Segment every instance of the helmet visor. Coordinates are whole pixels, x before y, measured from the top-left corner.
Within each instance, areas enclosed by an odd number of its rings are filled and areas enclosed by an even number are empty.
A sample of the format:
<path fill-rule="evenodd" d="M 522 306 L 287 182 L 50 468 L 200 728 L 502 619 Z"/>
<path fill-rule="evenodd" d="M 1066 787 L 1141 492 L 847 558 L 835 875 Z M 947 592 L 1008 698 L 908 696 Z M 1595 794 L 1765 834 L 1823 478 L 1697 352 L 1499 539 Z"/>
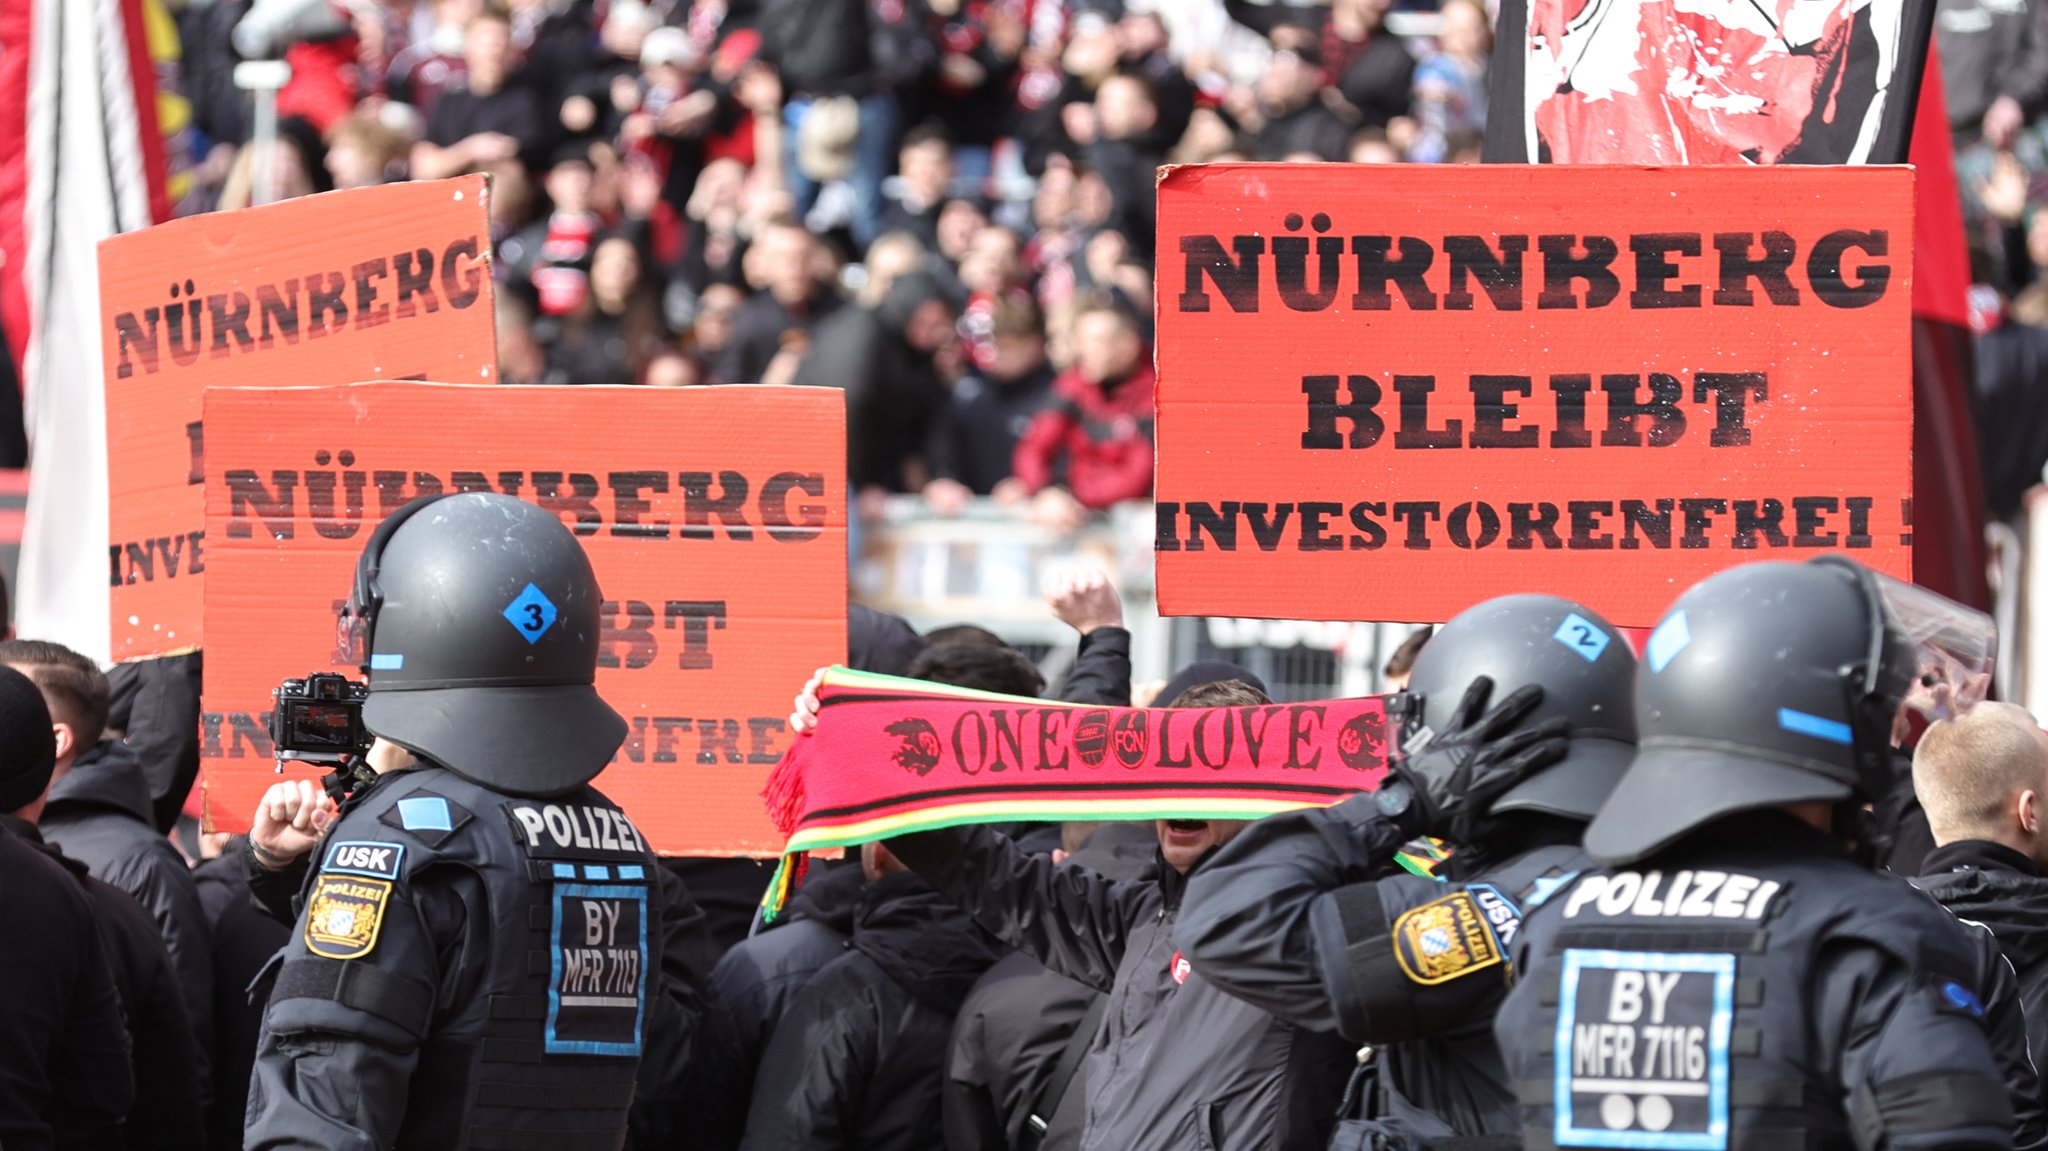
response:
<path fill-rule="evenodd" d="M 1921 587 L 1873 571 L 1869 576 L 1890 623 L 1913 645 L 1916 665 L 1897 719 L 1903 722 L 1931 722 L 1958 714 L 1989 697 L 1997 651 L 1997 630 L 1990 616 Z"/>

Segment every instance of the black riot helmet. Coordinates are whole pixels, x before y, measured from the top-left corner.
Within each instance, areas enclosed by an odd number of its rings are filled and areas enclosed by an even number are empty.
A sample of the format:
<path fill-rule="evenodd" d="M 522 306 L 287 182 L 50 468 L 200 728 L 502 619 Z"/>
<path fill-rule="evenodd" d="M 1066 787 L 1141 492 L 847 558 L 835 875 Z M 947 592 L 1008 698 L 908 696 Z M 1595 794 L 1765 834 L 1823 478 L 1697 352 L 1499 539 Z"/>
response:
<path fill-rule="evenodd" d="M 1636 660 L 1626 640 L 1604 619 L 1585 606 L 1554 596 L 1522 593 L 1488 600 L 1464 611 L 1440 629 L 1415 658 L 1408 687 L 1389 701 L 1390 735 L 1396 746 L 1405 746 L 1424 730 L 1442 733 L 1472 680 L 1483 675 L 1493 679 L 1492 703 L 1498 703 L 1515 690 L 1533 684 L 1544 689 L 1541 704 L 1523 722 L 1524 727 L 1559 718 L 1568 724 L 1570 743 L 1565 758 L 1518 783 L 1493 801 L 1487 814 L 1529 811 L 1588 821 L 1598 811 L 1635 752 L 1636 734 L 1632 697 Z"/>
<path fill-rule="evenodd" d="M 1696 584 L 1675 601 L 1646 644 L 1635 697 L 1642 750 L 1583 840 L 1588 853 L 1606 863 L 1626 864 L 1650 855 L 1693 829 L 1729 814 L 1799 803 L 1873 801 L 1892 786 L 1892 734 L 1902 706 L 1962 707 L 1985 693 L 1995 648 L 1995 631 L 1988 616 L 1872 571 L 1842 556 L 1829 555 L 1804 564 L 1760 562 L 1727 569 Z"/>
<path fill-rule="evenodd" d="M 341 621 L 343 646 L 370 676 L 363 717 L 367 730 L 486 787 L 518 795 L 547 796 L 579 788 L 603 771 L 624 739 L 627 724 L 593 688 L 600 632 L 601 594 L 588 557 L 559 517 L 523 500 L 490 492 L 426 497 L 402 507 L 378 526 L 359 560 L 354 590 Z"/>

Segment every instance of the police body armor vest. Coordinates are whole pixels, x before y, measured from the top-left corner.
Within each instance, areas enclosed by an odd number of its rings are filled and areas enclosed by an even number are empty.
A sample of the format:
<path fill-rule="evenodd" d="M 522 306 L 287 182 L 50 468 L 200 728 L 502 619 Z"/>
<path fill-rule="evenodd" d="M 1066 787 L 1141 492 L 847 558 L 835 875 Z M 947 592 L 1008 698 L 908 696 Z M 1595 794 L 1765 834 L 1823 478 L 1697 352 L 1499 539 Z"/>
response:
<path fill-rule="evenodd" d="M 1496 1032 L 1524 1112 L 1523 1145 L 1530 1151 L 1583 1147 L 1653 1151 L 1798 1151 L 1854 1147 L 1839 1088 L 1822 1078 L 1837 1053 L 1813 1050 L 1815 1029 L 1808 989 L 1823 945 L 1855 938 L 1889 952 L 1912 969 L 1976 983 L 1976 963 L 1956 922 L 1930 900 L 1901 897 L 1907 886 L 1841 858 L 1780 856 L 1758 867 L 1694 857 L 1691 866 L 1589 872 L 1557 888 L 1522 925 L 1520 989 L 1501 1010 Z"/>
<path fill-rule="evenodd" d="M 1415 1141 L 1442 1151 L 1466 1151 L 1515 1145 L 1519 1135 L 1518 1109 L 1492 1035 L 1492 1023 L 1513 979 L 1508 957 L 1525 909 L 1541 886 L 1590 864 L 1581 847 L 1545 846 L 1511 857 L 1481 873 L 1446 883 L 1404 875 L 1339 890 L 1335 898 L 1348 945 L 1346 956 L 1365 1017 L 1355 1037 L 1378 1046 L 1379 1084 L 1371 1103 L 1372 1117 L 1393 1123 Z"/>
<path fill-rule="evenodd" d="M 623 1140 L 653 997 L 659 994 L 660 909 L 654 887 L 656 860 L 626 816 L 593 787 L 546 800 L 500 795 L 441 768 L 429 768 L 387 777 L 354 807 L 322 848 L 321 877 L 354 859 L 372 859 L 378 842 L 403 846 L 393 882 L 403 886 L 430 869 L 465 868 L 485 886 L 490 911 L 489 946 L 465 948 L 455 961 L 483 966 L 465 979 L 476 990 L 464 1002 L 436 1004 L 415 1073 L 398 1146 L 509 1151 L 613 1151 Z M 413 957 L 385 955 L 378 967 L 403 971 Z M 320 878 L 315 876 L 308 915 L 320 899 Z M 424 955 L 414 967 L 431 971 L 434 956 Z"/>

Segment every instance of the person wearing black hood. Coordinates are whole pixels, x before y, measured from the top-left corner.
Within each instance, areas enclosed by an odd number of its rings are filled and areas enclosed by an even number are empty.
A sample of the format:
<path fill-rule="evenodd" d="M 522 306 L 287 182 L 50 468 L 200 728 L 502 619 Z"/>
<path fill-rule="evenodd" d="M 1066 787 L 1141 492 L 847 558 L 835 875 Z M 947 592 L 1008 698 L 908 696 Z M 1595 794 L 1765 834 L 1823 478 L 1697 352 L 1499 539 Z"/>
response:
<path fill-rule="evenodd" d="M 998 944 L 877 842 L 861 849 L 862 872 L 867 881 L 846 951 L 817 972 L 794 997 L 775 1029 L 757 1073 L 742 1151 L 855 1148 L 867 1151 L 936 1151 L 941 1146 L 939 1121 L 942 1068 L 953 1018 L 974 982 L 999 956 Z"/>
<path fill-rule="evenodd" d="M 39 823 L 45 838 L 88 868 L 93 876 L 131 895 L 154 918 L 174 966 L 197 1046 L 202 1097 L 206 1097 L 209 1079 L 207 1064 L 212 1048 L 212 963 L 206 917 L 188 867 L 176 848 L 155 827 L 151 791 L 140 761 L 126 743 L 102 739 L 109 705 L 108 679 L 91 660 L 63 646 L 45 641 L 9 640 L 0 643 L 0 662 L 24 674 L 41 690 L 55 725 L 58 749 L 56 776 Z"/>
<path fill-rule="evenodd" d="M 12 812 L 0 812 L 0 828 L 37 848 L 71 874 L 81 886 L 97 922 L 122 1015 L 135 1082 L 133 1102 L 125 1116 L 121 1144 L 131 1151 L 199 1151 L 206 1146 L 205 1099 L 200 1075 L 204 1067 L 177 975 L 155 921 L 132 896 L 91 876 L 86 866 L 44 839 L 36 823 L 43 806 L 39 801 Z M 239 1104 L 235 1108 L 239 1132 Z"/>
<path fill-rule="evenodd" d="M 992 314 L 992 357 L 985 369 L 959 380 L 935 425 L 929 452 L 934 477 L 923 490 L 926 501 L 942 514 L 956 514 L 972 496 L 997 494 L 1000 488 L 1022 488 L 1013 477 L 1012 461 L 1017 441 L 1039 412 L 1054 404 L 1052 386 L 1055 374 L 1046 357 L 1046 339 L 1039 307 L 1027 298 L 1004 298 L 994 304 Z"/>
<path fill-rule="evenodd" d="M 1985 702 L 1928 727 L 1913 755 L 1913 784 L 1925 808 L 1938 846 L 1925 859 L 1915 883 L 1960 918 L 1989 928 L 2017 976 L 2029 1047 L 2037 1064 L 2048 1055 L 2048 881 L 2041 869 L 2048 856 L 2048 736 L 2026 710 L 2011 703 Z"/>
<path fill-rule="evenodd" d="M 95 922 L 97 912 L 77 878 L 22 835 L 42 809 L 56 761 L 54 727 L 40 693 L 19 673 L 0 667 L 0 812 L 8 813 L 0 822 L 0 912 L 10 928 L 0 934 L 0 971 L 5 971 L 6 989 L 0 996 L 0 1145 L 11 1151 L 115 1151 L 124 1145 L 120 1126 L 135 1099 L 136 1081 L 104 935 Z"/>
<path fill-rule="evenodd" d="M 758 1082 L 768 1086 L 770 1098 L 782 1098 L 786 1084 L 757 1076 L 779 1021 L 816 974 L 848 952 L 864 902 L 861 870 L 852 866 L 819 866 L 773 925 L 728 950 L 712 973 L 708 1007 L 690 1056 L 690 1073 L 682 1101 L 694 1147 L 707 1151 L 730 1151 L 755 1132 L 750 1117 Z M 965 688 L 1034 696 L 1042 684 L 1035 667 L 1012 648 L 964 643 L 928 646 L 895 615 L 854 607 L 847 660 L 857 669 L 924 678 Z M 888 665 L 908 647 L 905 633 L 922 647 L 906 664 Z M 944 646 L 932 660 L 923 656 Z M 940 1037 L 933 1050 L 945 1049 Z"/>
<path fill-rule="evenodd" d="M 798 385 L 838 387 L 846 392 L 848 435 L 848 477 L 854 488 L 897 492 L 922 488 L 927 469 L 922 458 L 932 430 L 948 398 L 948 384 L 938 365 L 938 354 L 954 341 L 957 314 L 936 277 L 920 270 L 901 275 L 875 308 L 844 308 L 819 326 L 793 382 Z"/>
<path fill-rule="evenodd" d="M 857 866 L 818 867 L 772 927 L 728 949 L 711 973 L 706 1013 L 693 1044 L 690 1066 L 679 1108 L 689 1117 L 692 1145 L 702 1151 L 732 1151 L 741 1144 L 753 1098 L 756 1072 L 775 1029 L 791 1002 L 819 971 L 847 952 L 862 891 L 863 875 Z"/>
<path fill-rule="evenodd" d="M 1188 880 L 1247 825 L 1243 820 L 1156 820 L 1157 863 L 1144 878 L 1121 882 L 1032 853 L 986 827 L 951 827 L 887 840 L 889 850 L 1006 942 L 1040 959 L 1047 968 L 1108 994 L 1108 1003 L 1081 1069 L 1085 1090 L 1081 1151 L 1148 1151 L 1200 1147 L 1221 1151 L 1308 1151 L 1325 1147 L 1354 1048 L 1334 1036 L 1297 1027 L 1223 993 L 1190 969 L 1171 941 Z M 1265 694 L 1237 680 L 1191 687 L 1168 706 L 1255 706 L 1271 702 Z M 815 732 L 816 696 L 806 693 L 792 718 L 793 731 Z"/>

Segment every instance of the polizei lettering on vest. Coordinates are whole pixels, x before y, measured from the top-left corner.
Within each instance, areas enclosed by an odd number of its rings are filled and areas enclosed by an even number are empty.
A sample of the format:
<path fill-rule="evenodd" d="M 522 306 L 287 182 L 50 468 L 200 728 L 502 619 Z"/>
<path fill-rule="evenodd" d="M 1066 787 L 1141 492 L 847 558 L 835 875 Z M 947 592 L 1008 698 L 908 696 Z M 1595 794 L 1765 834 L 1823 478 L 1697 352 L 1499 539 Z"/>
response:
<path fill-rule="evenodd" d="M 597 850 L 624 853 L 642 853 L 646 849 L 637 831 L 622 812 L 576 804 L 550 804 L 545 806 L 513 805 L 510 810 L 524 833 L 528 848 L 539 848 L 549 844 L 560 849 Z"/>
<path fill-rule="evenodd" d="M 1661 870 L 1644 873 L 1628 872 L 1585 877 L 1572 888 L 1563 913 L 1569 920 L 1587 911 L 1605 917 L 1649 918 L 1653 917 L 1761 919 L 1782 887 L 1779 882 L 1747 875 L 1707 870 L 1682 870 L 1668 877 Z"/>

